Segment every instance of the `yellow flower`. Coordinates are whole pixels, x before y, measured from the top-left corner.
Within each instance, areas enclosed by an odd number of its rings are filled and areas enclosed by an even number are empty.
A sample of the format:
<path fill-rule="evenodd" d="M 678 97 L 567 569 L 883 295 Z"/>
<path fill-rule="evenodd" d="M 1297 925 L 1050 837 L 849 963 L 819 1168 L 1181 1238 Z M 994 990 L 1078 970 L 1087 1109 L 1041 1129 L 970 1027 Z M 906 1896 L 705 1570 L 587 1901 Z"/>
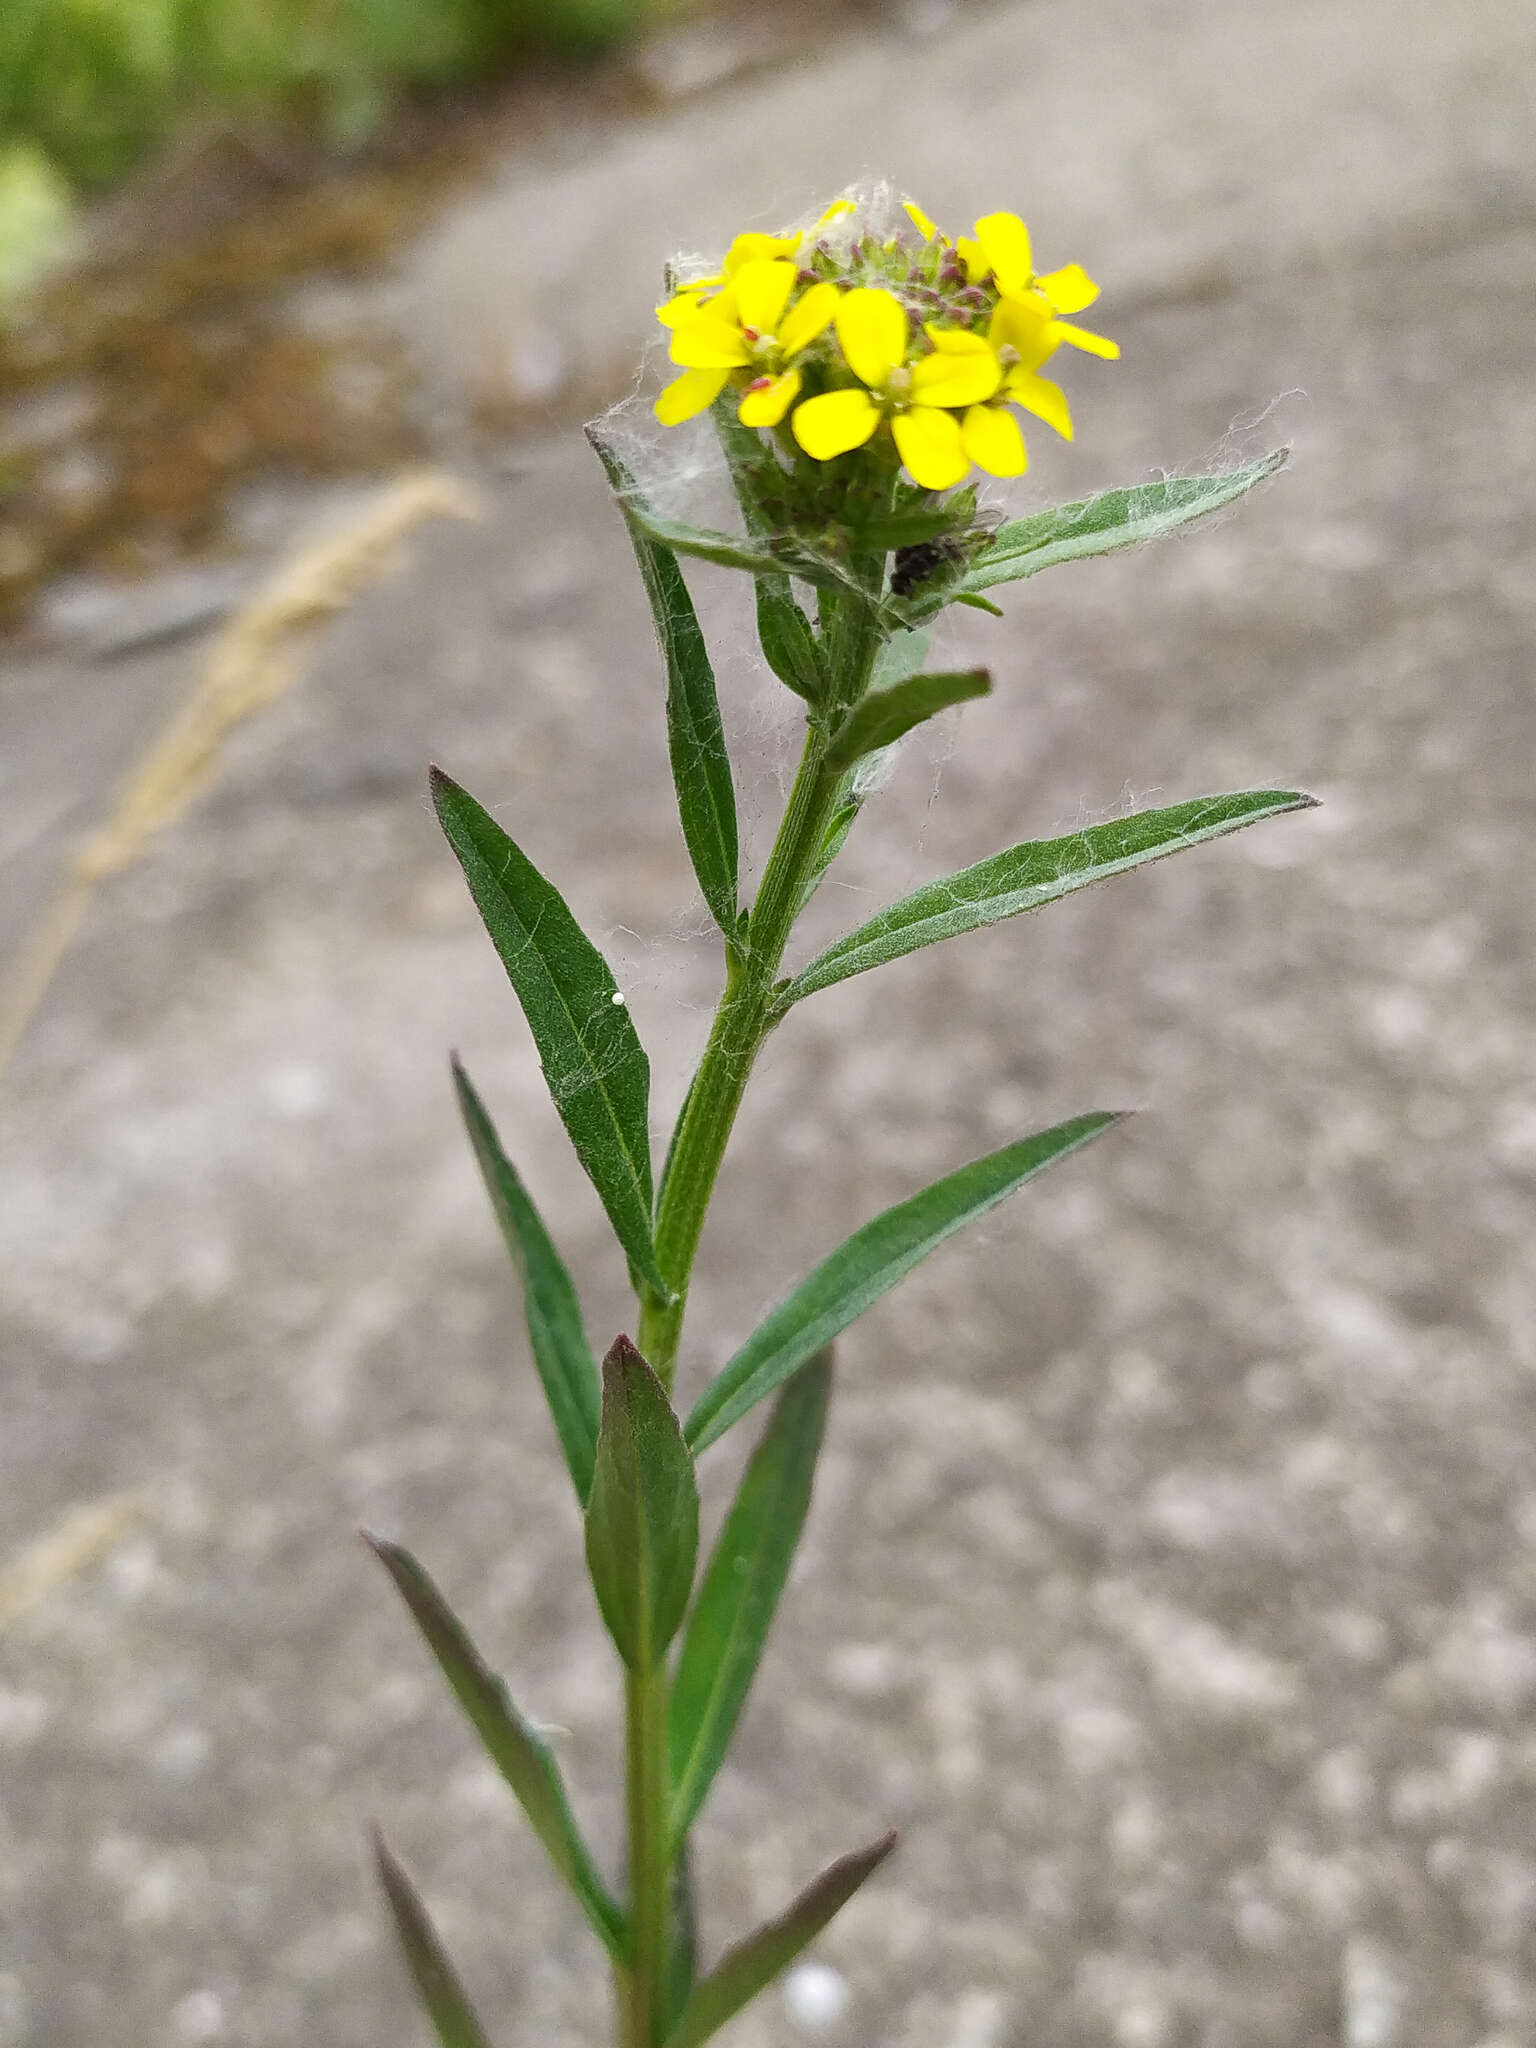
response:
<path fill-rule="evenodd" d="M 789 258 L 795 254 L 803 237 L 799 232 L 778 237 L 749 231 L 734 237 L 719 272 L 682 284 L 669 300 L 655 309 L 658 321 L 664 326 L 675 327 L 678 321 L 698 311 L 702 303 L 722 288 L 746 263 Z"/>
<path fill-rule="evenodd" d="M 812 285 L 791 308 L 789 302 L 798 274 L 795 263 L 781 258 L 753 258 L 741 264 L 717 296 L 680 314 L 673 324 L 672 357 L 684 370 L 656 400 L 655 415 L 665 425 L 677 424 L 705 410 L 740 371 L 753 373 L 739 408 L 743 425 L 769 428 L 781 422 L 801 389 L 802 372 L 792 364 L 832 320 L 838 297 L 836 286 L 825 282 Z"/>
<path fill-rule="evenodd" d="M 994 312 L 986 338 L 998 356 L 1002 378 L 1001 387 L 989 401 L 971 407 L 962 423 L 962 444 L 970 459 L 993 475 L 1007 477 L 1023 474 L 1027 466 L 1027 451 L 1016 421 L 1006 407 L 1017 404 L 1051 425 L 1069 441 L 1074 433 L 1067 398 L 1059 386 L 1039 374 L 1039 366 L 1057 347 L 1056 322 L 1032 298 L 1018 299 L 1003 297 Z"/>
<path fill-rule="evenodd" d="M 1099 295 L 1099 288 L 1079 264 L 1071 264 L 1039 277 L 1033 271 L 1030 238 L 1024 223 L 1015 213 L 997 212 L 975 222 L 975 239 L 962 238 L 957 246 L 971 284 L 979 284 L 991 275 L 1004 303 L 1015 300 L 1045 316 L 1050 323 L 1051 347 L 1065 343 L 1107 359 L 1119 358 L 1119 345 L 1105 337 L 1073 325 L 1064 316 L 1086 309 Z"/>
<path fill-rule="evenodd" d="M 862 387 L 829 391 L 805 401 L 793 414 L 792 428 L 799 445 L 816 460 L 829 460 L 865 444 L 887 419 L 900 456 L 915 481 L 925 489 L 944 490 L 959 482 L 971 467 L 953 409 L 973 406 L 991 396 L 1001 382 L 1002 368 L 988 339 L 962 329 L 926 328 L 933 350 L 908 367 L 905 361 L 910 338 L 909 317 L 893 294 L 881 288 L 858 288 L 840 297 L 835 324 L 844 357 Z"/>

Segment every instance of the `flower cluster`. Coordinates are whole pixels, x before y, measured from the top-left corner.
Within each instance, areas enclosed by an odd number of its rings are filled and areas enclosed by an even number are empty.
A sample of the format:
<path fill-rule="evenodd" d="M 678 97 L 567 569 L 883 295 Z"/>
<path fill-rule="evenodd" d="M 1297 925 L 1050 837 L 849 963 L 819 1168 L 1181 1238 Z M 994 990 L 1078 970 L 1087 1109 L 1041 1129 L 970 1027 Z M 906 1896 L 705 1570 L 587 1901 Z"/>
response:
<path fill-rule="evenodd" d="M 1029 234 L 1019 216 L 1001 211 L 977 220 L 973 236 L 950 240 L 913 200 L 903 202 L 904 222 L 887 237 L 862 224 L 853 200 L 836 201 L 806 233 L 738 235 L 718 272 L 682 283 L 657 311 L 680 372 L 655 402 L 662 423 L 679 424 L 710 407 L 728 387 L 738 394 L 739 419 L 750 428 L 787 431 L 804 454 L 827 462 L 888 435 L 913 481 L 925 489 L 946 490 L 962 482 L 973 464 L 998 477 L 1021 475 L 1028 455 L 1013 406 L 1036 415 L 1070 440 L 1073 427 L 1065 393 L 1040 370 L 1063 343 L 1109 359 L 1119 356 L 1117 344 L 1070 321 L 1098 297 L 1098 287 L 1076 263 L 1042 275 L 1034 272 Z"/>

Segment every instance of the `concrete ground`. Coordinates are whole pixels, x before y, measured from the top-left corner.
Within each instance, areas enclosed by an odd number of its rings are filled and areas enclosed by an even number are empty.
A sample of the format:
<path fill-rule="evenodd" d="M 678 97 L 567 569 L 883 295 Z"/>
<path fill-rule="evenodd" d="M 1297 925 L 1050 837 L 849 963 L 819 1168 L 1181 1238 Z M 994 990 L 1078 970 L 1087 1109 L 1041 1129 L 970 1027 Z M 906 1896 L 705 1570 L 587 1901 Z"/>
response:
<path fill-rule="evenodd" d="M 9 2048 L 422 2043 L 364 1866 L 363 1824 L 378 1815 L 423 1883 L 502 2048 L 602 2040 L 606 1991 L 595 1953 L 350 1530 L 364 1521 L 416 1546 L 561 1749 L 583 1816 L 613 1859 L 616 1685 L 576 1559 L 578 1523 L 528 1363 L 516 1297 L 452 1113 L 443 1054 L 459 1045 L 582 1279 L 594 1334 L 625 1322 L 622 1274 L 543 1092 L 516 1009 L 423 802 L 423 763 L 436 756 L 498 810 L 615 959 L 669 1112 L 703 1031 L 718 972 L 669 809 L 656 663 L 624 536 L 558 394 L 610 382 L 645 330 L 654 264 L 884 169 L 950 223 L 1016 204 L 1049 262 L 1085 261 L 1126 359 L 1074 370 L 1075 448 L 1037 435 L 1021 505 L 1294 441 L 1294 468 L 1241 510 L 1161 551 L 1048 575 L 953 629 L 953 652 L 994 665 L 998 693 L 907 753 L 816 912 L 823 928 L 998 844 L 1179 795 L 1277 781 L 1316 789 L 1326 806 L 816 998 L 765 1059 L 706 1245 L 688 1369 L 694 1382 L 836 1235 L 959 1160 L 1081 1108 L 1138 1104 L 1147 1114 L 927 1266 L 848 1340 L 816 1508 L 768 1666 L 699 1835 L 710 1952 L 838 1853 L 898 1823 L 904 1846 L 817 1948 L 830 1971 L 740 2021 L 729 2040 L 852 2048 L 1527 2048 L 1536 2038 L 1536 1287 L 1532 700 L 1536 18 L 1524 2 L 1039 0 L 909 16 L 632 126 L 598 123 L 538 164 L 516 155 L 406 257 L 381 302 L 417 346 L 448 449 L 486 377 L 548 367 L 552 425 L 485 469 L 490 517 L 425 534 L 406 574 L 356 605 L 154 858 L 106 887 L 3 1086 L 4 1557 L 14 1616 L 0 1644 L 0 2043 Z M 196 661 L 184 646 L 94 661 L 64 633 L 15 653 L 4 679 L 7 942 Z M 758 853 L 793 741 L 793 701 L 750 667 L 740 588 L 703 574 Z M 27 1554 L 49 1590 L 16 1597 Z"/>

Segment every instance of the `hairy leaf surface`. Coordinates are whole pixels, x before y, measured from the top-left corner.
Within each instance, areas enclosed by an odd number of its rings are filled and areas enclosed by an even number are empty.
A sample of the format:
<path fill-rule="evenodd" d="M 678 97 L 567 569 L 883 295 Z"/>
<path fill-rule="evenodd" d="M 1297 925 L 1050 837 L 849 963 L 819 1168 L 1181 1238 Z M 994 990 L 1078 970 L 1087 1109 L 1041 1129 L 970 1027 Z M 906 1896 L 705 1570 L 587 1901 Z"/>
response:
<path fill-rule="evenodd" d="M 628 1259 L 660 1295 L 668 1292 L 656 1264 L 651 1235 L 652 1186 L 648 1120 L 649 1064 L 610 968 L 577 923 L 562 897 L 483 808 L 439 768 L 432 770 L 432 791 L 438 815 L 529 1023 L 553 1101 Z"/>
<path fill-rule="evenodd" d="M 696 1453 L 708 1446 L 816 1352 L 828 1344 L 925 1257 L 967 1223 L 984 1214 L 1050 1164 L 1072 1152 L 1120 1120 L 1116 1113 L 1098 1112 L 1080 1116 L 973 1161 L 875 1218 L 846 1240 L 770 1313 L 704 1392 L 688 1416 L 684 1435 Z"/>
<path fill-rule="evenodd" d="M 780 1010 L 818 990 L 932 944 L 1006 920 L 1186 848 L 1196 846 L 1266 818 L 1313 806 L 1316 800 L 1300 791 L 1256 790 L 1204 797 L 1119 819 L 1053 840 L 1024 842 L 908 894 L 829 947 L 793 978 L 780 1000 Z"/>

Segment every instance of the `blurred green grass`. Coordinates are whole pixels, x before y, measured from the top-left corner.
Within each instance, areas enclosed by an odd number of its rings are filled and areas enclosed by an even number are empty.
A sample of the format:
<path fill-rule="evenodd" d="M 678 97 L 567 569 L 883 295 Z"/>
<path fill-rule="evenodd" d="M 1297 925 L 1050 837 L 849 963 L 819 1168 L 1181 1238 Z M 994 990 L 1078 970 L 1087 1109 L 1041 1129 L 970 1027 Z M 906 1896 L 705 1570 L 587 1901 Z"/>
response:
<path fill-rule="evenodd" d="M 342 149 L 366 140 L 401 93 L 487 78 L 535 55 L 591 56 L 613 46 L 660 8 L 654 0 L 0 0 L 0 292 L 26 279 L 57 232 L 58 196 L 93 192 L 123 176 L 179 128 L 198 118 L 289 119 Z"/>
<path fill-rule="evenodd" d="M 597 53 L 632 31 L 646 10 L 646 0 L 4 0 L 0 8 L 0 138 L 6 146 L 29 143 L 78 186 L 95 187 L 122 174 L 177 123 L 196 110 L 294 112 L 319 118 L 339 142 L 365 131 L 396 91 L 486 76 L 531 52 Z"/>

